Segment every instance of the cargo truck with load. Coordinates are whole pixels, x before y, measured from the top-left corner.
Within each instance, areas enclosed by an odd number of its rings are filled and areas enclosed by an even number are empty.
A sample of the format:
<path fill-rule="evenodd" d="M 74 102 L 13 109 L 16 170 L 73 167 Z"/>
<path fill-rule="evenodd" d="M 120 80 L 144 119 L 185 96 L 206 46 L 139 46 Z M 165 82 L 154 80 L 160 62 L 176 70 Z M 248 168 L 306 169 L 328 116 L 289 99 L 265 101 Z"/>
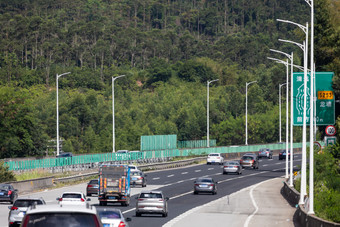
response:
<path fill-rule="evenodd" d="M 98 195 L 99 205 L 106 206 L 108 202 L 117 203 L 121 203 L 122 206 L 129 206 L 130 200 L 130 170 L 128 166 L 129 165 L 102 164 L 99 168 L 99 191 Z"/>

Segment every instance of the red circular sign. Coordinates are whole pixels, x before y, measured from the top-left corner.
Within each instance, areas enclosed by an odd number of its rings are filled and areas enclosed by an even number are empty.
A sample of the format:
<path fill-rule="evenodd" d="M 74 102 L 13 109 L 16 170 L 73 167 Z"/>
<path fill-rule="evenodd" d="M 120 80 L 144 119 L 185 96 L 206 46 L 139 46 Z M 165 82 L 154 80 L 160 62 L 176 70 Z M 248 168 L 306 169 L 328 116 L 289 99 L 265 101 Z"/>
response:
<path fill-rule="evenodd" d="M 330 125 L 326 127 L 325 131 L 328 136 L 334 136 L 336 134 L 336 130 L 334 126 L 332 125 Z"/>

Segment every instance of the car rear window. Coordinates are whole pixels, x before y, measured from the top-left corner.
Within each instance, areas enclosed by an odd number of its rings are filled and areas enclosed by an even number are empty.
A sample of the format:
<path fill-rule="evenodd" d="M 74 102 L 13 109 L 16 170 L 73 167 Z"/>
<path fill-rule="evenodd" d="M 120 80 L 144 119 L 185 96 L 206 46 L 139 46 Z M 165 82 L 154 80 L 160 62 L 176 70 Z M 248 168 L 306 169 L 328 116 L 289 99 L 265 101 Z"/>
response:
<path fill-rule="evenodd" d="M 219 154 L 209 154 L 209 156 L 219 156 Z"/>
<path fill-rule="evenodd" d="M 236 162 L 228 162 L 224 165 L 238 165 L 238 163 Z"/>
<path fill-rule="evenodd" d="M 119 212 L 117 211 L 97 211 L 98 214 L 101 219 L 121 219 L 121 216 Z"/>
<path fill-rule="evenodd" d="M 90 184 L 98 184 L 98 180 L 92 180 L 91 179 Z"/>
<path fill-rule="evenodd" d="M 0 189 L 5 190 L 9 190 L 10 187 L 7 185 L 0 185 Z"/>
<path fill-rule="evenodd" d="M 41 205 L 44 203 L 40 200 L 24 200 L 18 199 L 20 200 L 16 200 L 13 206 L 18 207 L 27 207 L 31 206 L 35 204 L 40 205 Z"/>
<path fill-rule="evenodd" d="M 250 156 L 243 156 L 242 159 L 245 160 L 253 160 L 254 158 Z"/>
<path fill-rule="evenodd" d="M 210 183 L 213 181 L 210 179 L 199 179 L 196 181 L 200 182 L 205 183 Z"/>
<path fill-rule="evenodd" d="M 25 225 L 22 226 L 33 227 L 57 227 L 61 226 L 84 227 L 98 227 L 100 226 L 95 215 L 91 214 L 73 213 L 40 213 L 38 214 L 31 214 L 27 215 L 27 221 L 26 218 L 23 224 Z"/>
<path fill-rule="evenodd" d="M 140 198 L 162 198 L 162 195 L 159 193 L 141 193 Z"/>
<path fill-rule="evenodd" d="M 81 194 L 71 194 L 67 193 L 69 194 L 63 194 L 63 196 L 61 197 L 66 198 L 81 198 Z"/>
<path fill-rule="evenodd" d="M 133 172 L 132 171 L 131 176 L 141 176 L 143 174 L 140 172 Z"/>

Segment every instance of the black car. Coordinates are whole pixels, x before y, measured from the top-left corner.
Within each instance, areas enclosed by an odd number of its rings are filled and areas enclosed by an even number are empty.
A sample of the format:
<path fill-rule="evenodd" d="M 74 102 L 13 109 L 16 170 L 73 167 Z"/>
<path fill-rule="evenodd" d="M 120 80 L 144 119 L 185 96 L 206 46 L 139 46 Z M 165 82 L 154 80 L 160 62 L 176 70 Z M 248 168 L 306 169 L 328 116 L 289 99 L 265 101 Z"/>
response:
<path fill-rule="evenodd" d="M 283 160 L 281 159 L 285 160 L 286 158 L 286 150 L 281 150 L 279 154 L 279 160 Z M 288 150 L 288 159 L 290 159 L 290 150 Z"/>
<path fill-rule="evenodd" d="M 66 158 L 73 157 L 73 156 L 72 152 L 61 152 L 60 154 L 55 157 L 60 158 Z"/>
<path fill-rule="evenodd" d="M 18 196 L 18 190 L 13 187 L 12 185 L 8 184 L 0 184 L 0 201 L 3 201 L 10 202 L 12 205 Z"/>

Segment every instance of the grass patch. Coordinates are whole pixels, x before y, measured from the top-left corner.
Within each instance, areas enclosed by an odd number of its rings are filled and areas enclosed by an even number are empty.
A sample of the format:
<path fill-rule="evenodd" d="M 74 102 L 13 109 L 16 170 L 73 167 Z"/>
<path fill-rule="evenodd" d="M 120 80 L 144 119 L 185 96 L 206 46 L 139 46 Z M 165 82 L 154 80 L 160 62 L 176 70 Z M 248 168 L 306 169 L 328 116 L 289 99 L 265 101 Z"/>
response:
<path fill-rule="evenodd" d="M 51 177 L 53 176 L 57 178 L 61 177 L 65 177 L 70 176 L 75 174 L 71 172 L 55 173 L 50 173 L 49 171 L 45 170 L 31 170 L 33 171 L 29 171 L 20 173 L 15 173 L 15 177 L 16 181 L 21 181 L 34 179 L 38 178 Z"/>

